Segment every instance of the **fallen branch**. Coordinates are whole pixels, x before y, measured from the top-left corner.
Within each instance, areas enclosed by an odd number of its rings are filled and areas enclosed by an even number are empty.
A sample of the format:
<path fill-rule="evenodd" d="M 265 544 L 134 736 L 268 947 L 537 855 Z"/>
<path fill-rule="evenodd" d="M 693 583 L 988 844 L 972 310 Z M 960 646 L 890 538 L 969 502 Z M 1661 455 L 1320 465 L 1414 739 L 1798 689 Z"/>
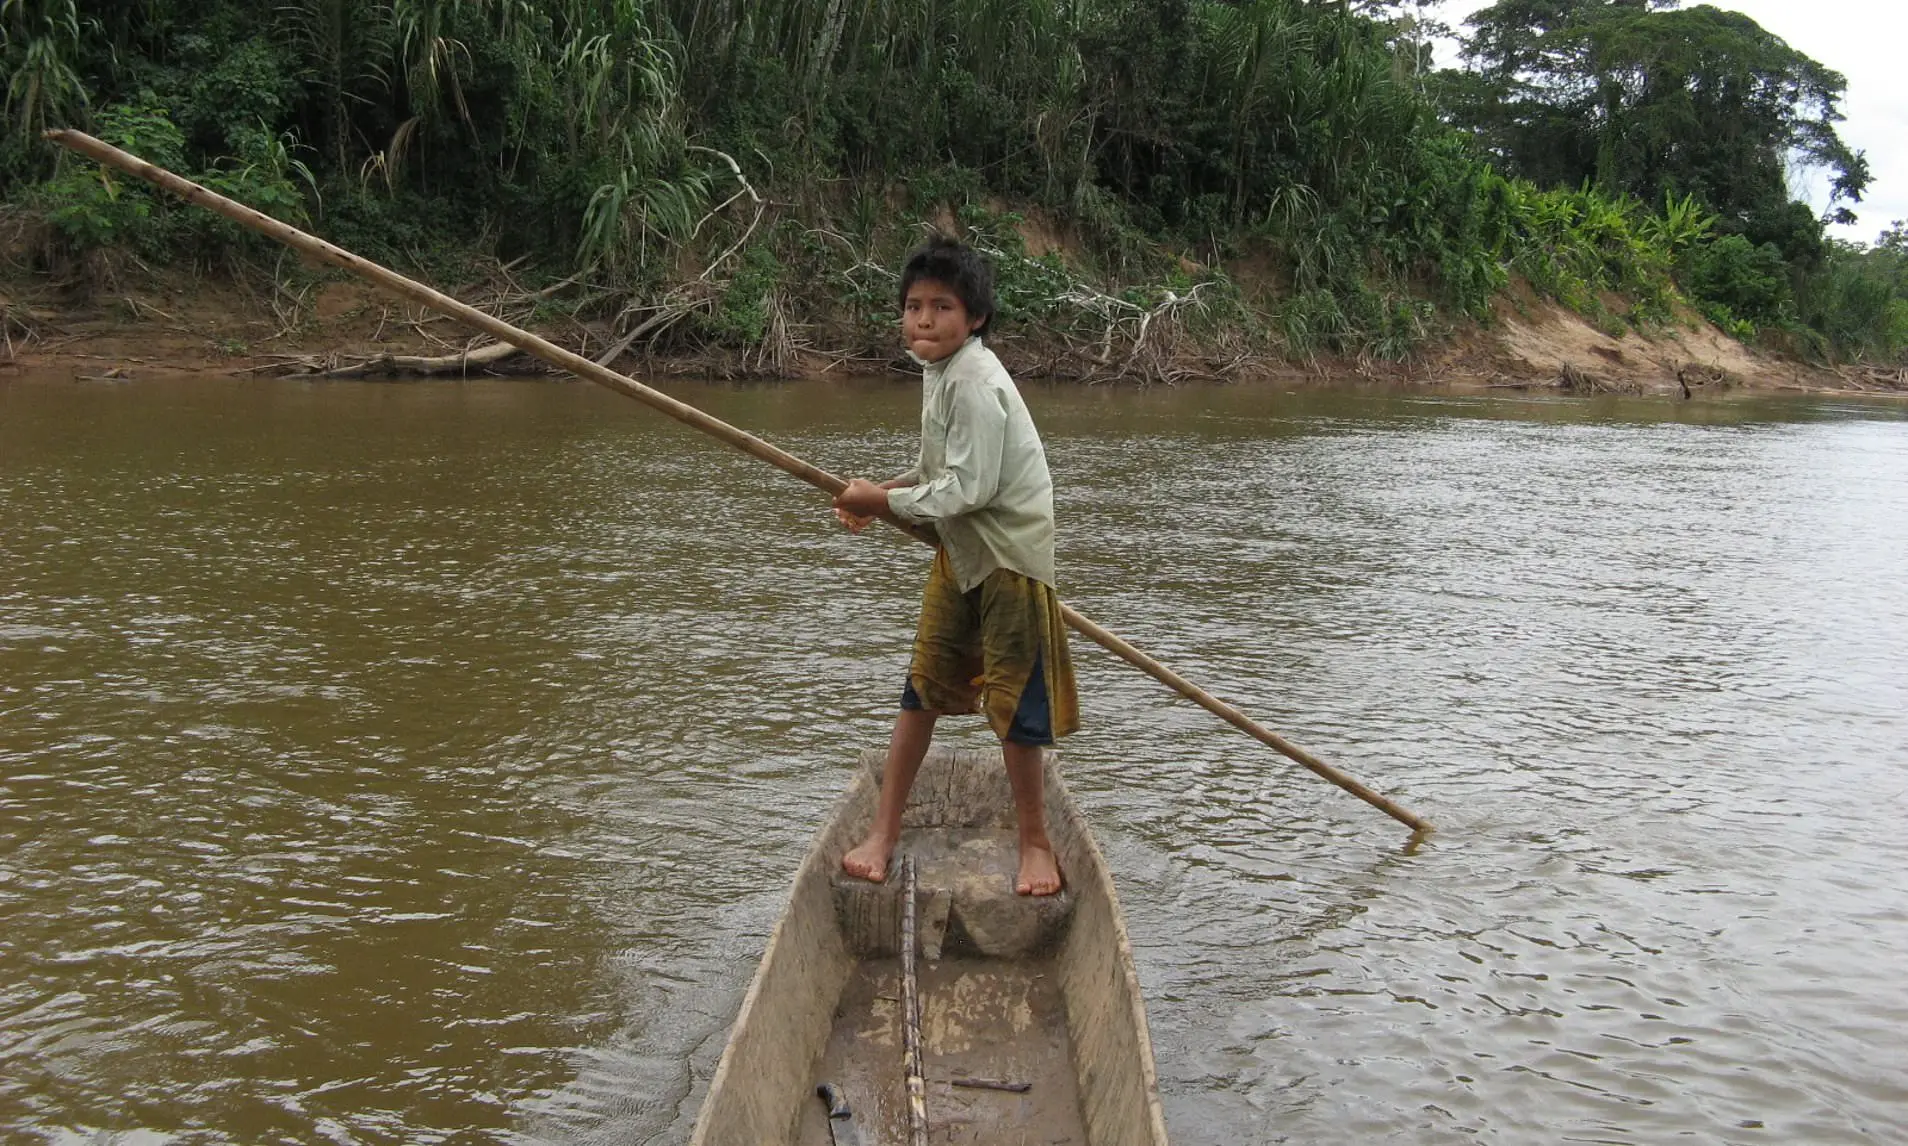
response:
<path fill-rule="evenodd" d="M 1611 380 L 1600 377 L 1566 361 L 1561 367 L 1558 375 L 1551 385 L 1556 389 L 1577 394 L 1640 394 L 1643 387 L 1635 381 L 1626 379 Z"/>
<path fill-rule="evenodd" d="M 655 313 L 633 328 L 595 360 L 598 365 L 609 367 L 640 338 L 653 333 L 659 333 L 690 313 L 707 305 L 705 300 L 676 299 L 659 305 Z"/>
<path fill-rule="evenodd" d="M 9 361 L 17 355 L 13 334 L 18 331 L 24 344 L 30 345 L 40 338 L 40 329 L 32 314 L 26 307 L 14 304 L 0 297 L 0 340 L 4 340 L 5 356 Z"/>
<path fill-rule="evenodd" d="M 343 379 L 367 377 L 432 376 L 451 374 L 467 376 L 474 370 L 482 373 L 489 367 L 522 353 L 517 347 L 507 343 L 498 342 L 452 355 L 428 356 L 384 354 L 369 358 L 357 363 L 317 372 L 314 376 L 329 379 Z"/>
<path fill-rule="evenodd" d="M 1877 385 L 1889 389 L 1900 390 L 1908 387 L 1908 367 L 1884 368 L 1871 366 L 1867 369 L 1870 380 Z"/>

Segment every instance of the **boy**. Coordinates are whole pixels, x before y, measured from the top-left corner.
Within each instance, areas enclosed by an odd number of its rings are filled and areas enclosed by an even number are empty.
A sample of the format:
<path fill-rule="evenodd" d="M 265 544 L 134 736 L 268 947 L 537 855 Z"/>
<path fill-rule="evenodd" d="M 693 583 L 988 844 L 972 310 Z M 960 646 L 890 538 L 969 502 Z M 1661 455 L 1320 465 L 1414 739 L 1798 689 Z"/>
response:
<path fill-rule="evenodd" d="M 1076 689 L 1054 582 L 1054 518 L 1051 481 L 1041 441 L 1009 373 L 981 340 L 994 312 L 991 271 L 975 251 L 950 239 L 936 238 L 912 253 L 901 276 L 902 336 L 911 356 L 924 367 L 922 438 L 917 464 L 911 471 L 882 485 L 856 478 L 833 501 L 839 519 L 857 533 L 879 514 L 932 527 L 940 540 L 924 597 L 909 673 L 885 764 L 880 804 L 868 837 L 842 859 L 846 873 L 876 882 L 883 881 L 901 831 L 902 810 L 940 714 L 984 712 L 1000 740 L 1016 808 L 1019 850 L 1016 892 L 1025 895 L 1055 895 L 1063 882 L 1044 824 L 1042 749 L 1078 727 Z"/>

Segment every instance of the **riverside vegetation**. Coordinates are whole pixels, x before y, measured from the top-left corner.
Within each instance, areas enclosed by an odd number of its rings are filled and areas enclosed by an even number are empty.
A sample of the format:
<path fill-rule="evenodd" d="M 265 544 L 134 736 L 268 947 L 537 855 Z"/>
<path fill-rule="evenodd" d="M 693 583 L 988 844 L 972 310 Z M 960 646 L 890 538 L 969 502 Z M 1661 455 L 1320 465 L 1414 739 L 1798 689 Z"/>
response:
<path fill-rule="evenodd" d="M 62 154 L 39 138 L 47 126 L 75 126 L 394 267 L 489 296 L 511 318 L 581 331 L 607 359 L 633 347 L 769 374 L 811 368 L 819 357 L 890 361 L 893 267 L 929 224 L 957 230 L 995 255 L 1004 325 L 1031 367 L 1066 376 L 1171 379 L 1264 358 L 1400 360 L 1531 295 L 1572 308 L 1606 331 L 1664 328 L 1702 314 L 1733 336 L 1815 360 L 1908 366 L 1908 235 L 1900 223 L 1866 247 L 1828 238 L 1866 190 L 1869 167 L 1836 134 L 1844 79 L 1736 13 L 1657 0 L 1500 0 L 1461 29 L 1465 68 L 1431 67 L 1434 3 L 1330 0 L 871 0 L 137 0 L 103 7 L 70 0 L 0 0 L 0 70 L 6 77 L 0 184 L 14 286 L 0 300 L 9 343 L 36 333 L 28 290 L 106 293 L 130 275 L 185 273 L 270 281 L 272 298 L 298 300 L 319 274 L 232 225 Z M 1788 191 L 1798 165 L 1822 170 L 1833 191 L 1827 219 Z"/>

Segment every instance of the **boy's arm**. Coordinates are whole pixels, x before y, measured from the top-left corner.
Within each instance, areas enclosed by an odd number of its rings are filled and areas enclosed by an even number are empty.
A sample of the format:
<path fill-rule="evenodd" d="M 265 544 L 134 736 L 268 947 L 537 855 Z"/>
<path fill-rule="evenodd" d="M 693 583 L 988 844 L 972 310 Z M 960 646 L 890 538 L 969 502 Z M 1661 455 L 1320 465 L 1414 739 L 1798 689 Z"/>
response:
<path fill-rule="evenodd" d="M 884 488 L 892 489 L 909 487 L 919 483 L 924 463 L 923 452 L 924 447 L 917 449 L 917 456 L 913 464 L 905 471 L 886 482 L 882 483 Z"/>
<path fill-rule="evenodd" d="M 1009 415 L 1002 398 L 981 385 L 968 385 L 957 388 L 948 426 L 945 469 L 932 481 L 889 490 L 886 507 L 904 521 L 926 523 L 967 514 L 990 504 L 998 490 Z"/>

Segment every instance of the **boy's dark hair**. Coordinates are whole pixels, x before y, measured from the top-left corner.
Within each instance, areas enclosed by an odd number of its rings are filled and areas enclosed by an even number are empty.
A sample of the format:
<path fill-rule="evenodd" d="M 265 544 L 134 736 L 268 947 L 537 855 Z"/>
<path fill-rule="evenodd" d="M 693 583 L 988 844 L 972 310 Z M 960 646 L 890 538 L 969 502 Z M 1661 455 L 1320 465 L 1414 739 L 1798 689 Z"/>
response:
<path fill-rule="evenodd" d="M 945 235 L 936 235 L 914 251 L 905 263 L 900 279 L 899 298 L 901 307 L 905 309 L 908 292 L 915 283 L 925 280 L 941 284 L 952 290 L 961 300 L 971 319 L 977 318 L 982 321 L 973 333 L 984 336 L 990 327 L 995 308 L 992 271 L 986 260 L 971 247 Z"/>

